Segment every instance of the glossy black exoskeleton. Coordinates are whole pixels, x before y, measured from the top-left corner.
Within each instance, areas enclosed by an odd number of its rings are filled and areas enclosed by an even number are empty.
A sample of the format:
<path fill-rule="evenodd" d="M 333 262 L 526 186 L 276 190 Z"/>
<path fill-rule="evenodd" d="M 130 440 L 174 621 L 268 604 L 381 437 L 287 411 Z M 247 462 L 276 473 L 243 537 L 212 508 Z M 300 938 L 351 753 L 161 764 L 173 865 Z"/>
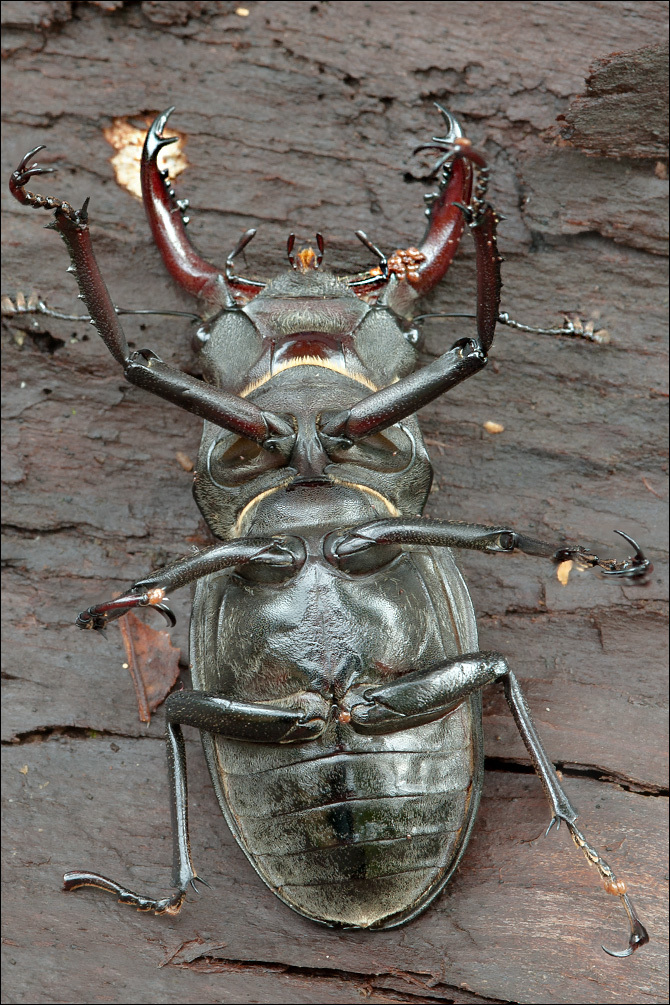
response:
<path fill-rule="evenodd" d="M 444 110 L 447 132 L 424 146 L 440 153 L 434 171 L 436 190 L 427 197 L 428 228 L 419 247 L 396 252 L 388 259 L 359 231 L 358 236 L 379 260 L 368 273 L 341 279 L 321 269 L 323 243 L 295 254 L 292 234 L 287 247 L 291 269 L 267 284 L 235 276 L 234 259 L 255 233 L 247 231 L 221 270 L 201 259 L 185 235 L 183 209 L 157 163 L 169 111 L 158 117 L 147 134 L 141 166 L 144 203 L 156 242 L 171 275 L 208 307 L 196 340 L 205 381 L 169 367 L 150 350 L 131 352 L 92 252 L 86 210 L 25 190 L 30 177 L 48 171 L 24 158 L 9 182 L 13 194 L 23 204 L 55 210 L 52 226 L 64 237 L 89 316 L 128 380 L 205 419 L 193 492 L 217 544 L 134 583 L 123 597 L 91 607 L 77 618 L 80 627 L 99 630 L 134 607 L 153 605 L 171 621 L 166 592 L 195 581 L 191 634 L 192 690 L 173 694 L 165 701 L 173 815 L 175 893 L 161 900 L 139 895 L 96 873 L 68 872 L 65 889 L 97 885 L 140 909 L 176 913 L 197 876 L 191 860 L 187 823 L 186 772 L 182 724 L 199 728 L 217 796 L 229 826 L 259 875 L 286 904 L 310 919 L 333 926 L 376 929 L 402 924 L 424 909 L 448 881 L 464 852 L 479 804 L 483 767 L 481 691 L 499 680 L 550 803 L 553 823 L 564 822 L 611 892 L 621 896 L 632 928 L 626 955 L 648 940 L 621 882 L 575 826 L 577 816 L 538 737 L 518 682 L 502 654 L 479 651 L 473 607 L 450 548 L 524 553 L 599 568 L 604 575 L 642 577 L 650 566 L 634 542 L 635 555 L 622 562 L 601 559 L 586 550 L 533 540 L 505 527 L 425 520 L 422 516 L 433 473 L 414 412 L 483 367 L 498 322 L 516 324 L 499 312 L 500 286 L 495 214 L 485 200 L 488 168 Z M 476 333 L 417 371 L 413 304 L 445 275 L 466 225 L 475 239 L 478 279 Z"/>

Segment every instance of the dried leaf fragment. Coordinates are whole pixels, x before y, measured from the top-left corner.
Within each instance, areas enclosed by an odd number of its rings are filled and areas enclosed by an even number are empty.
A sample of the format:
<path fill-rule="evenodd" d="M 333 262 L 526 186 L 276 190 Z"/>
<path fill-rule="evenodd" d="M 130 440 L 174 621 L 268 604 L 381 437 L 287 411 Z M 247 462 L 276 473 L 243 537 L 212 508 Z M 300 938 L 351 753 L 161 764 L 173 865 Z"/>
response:
<path fill-rule="evenodd" d="M 119 621 L 127 659 L 128 668 L 136 693 L 140 722 L 150 723 L 151 715 L 166 698 L 178 678 L 180 649 L 173 646 L 168 632 L 151 628 L 142 621 L 131 611 Z"/>
<path fill-rule="evenodd" d="M 132 125 L 126 118 L 113 118 L 112 124 L 103 130 L 104 139 L 117 151 L 111 159 L 117 183 L 138 199 L 142 199 L 140 176 L 140 164 L 142 149 L 148 128 L 154 117 L 146 117 L 146 128 L 142 129 Z M 159 155 L 161 167 L 166 167 L 172 180 L 185 170 L 188 165 L 184 152 L 184 137 L 172 129 L 166 128 L 162 134 L 167 137 L 177 136 L 177 141 L 164 149 Z"/>

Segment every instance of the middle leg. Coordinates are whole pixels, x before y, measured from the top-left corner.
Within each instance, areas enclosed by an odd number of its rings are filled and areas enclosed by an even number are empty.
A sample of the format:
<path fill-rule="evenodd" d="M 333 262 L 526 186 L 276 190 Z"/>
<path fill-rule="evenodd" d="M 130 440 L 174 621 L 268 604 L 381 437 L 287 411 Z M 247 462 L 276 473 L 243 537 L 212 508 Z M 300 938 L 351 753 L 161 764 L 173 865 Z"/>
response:
<path fill-rule="evenodd" d="M 179 588 L 212 573 L 254 562 L 290 569 L 296 572 L 302 567 L 306 556 L 304 542 L 300 538 L 292 536 L 265 538 L 241 538 L 219 544 L 178 561 L 134 583 L 125 594 L 113 600 L 92 606 L 78 615 L 76 623 L 79 628 L 98 631 L 104 630 L 109 622 L 121 617 L 133 608 L 151 606 L 160 611 L 173 626 L 176 622 L 170 609 L 165 603 L 167 591 Z"/>

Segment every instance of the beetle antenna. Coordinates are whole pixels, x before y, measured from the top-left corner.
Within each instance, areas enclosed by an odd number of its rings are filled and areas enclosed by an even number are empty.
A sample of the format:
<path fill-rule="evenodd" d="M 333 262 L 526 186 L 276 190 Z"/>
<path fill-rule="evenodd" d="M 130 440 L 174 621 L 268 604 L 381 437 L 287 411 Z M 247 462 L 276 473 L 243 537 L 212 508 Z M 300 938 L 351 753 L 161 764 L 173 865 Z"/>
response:
<path fill-rule="evenodd" d="M 387 281 L 389 276 L 388 261 L 384 254 L 367 236 L 361 229 L 354 232 L 359 240 L 378 258 L 379 264 L 377 268 L 368 271 L 362 279 L 354 280 L 347 283 L 351 287 L 358 287 L 370 284 L 375 286 Z"/>
<path fill-rule="evenodd" d="M 428 313 L 416 316 L 411 320 L 416 321 L 421 321 L 430 318 L 442 317 L 451 318 L 465 318 L 472 319 L 476 318 L 476 315 L 472 313 L 454 312 L 438 312 L 436 313 Z"/>
<path fill-rule="evenodd" d="M 74 315 L 65 313 L 51 308 L 35 293 L 27 297 L 19 292 L 14 298 L 3 294 L 1 300 L 1 312 L 3 317 L 11 317 L 30 314 L 41 314 L 51 318 L 69 321 L 91 321 L 90 314 Z M 204 320 L 200 315 L 187 311 L 182 311 L 123 308 L 113 304 L 116 315 L 149 315 L 186 317 L 194 321 L 200 321 Z"/>
<path fill-rule="evenodd" d="M 291 266 L 294 270 L 296 269 L 295 258 L 293 254 L 293 250 L 295 243 L 295 233 L 290 233 L 287 240 L 287 245 L 286 250 L 288 259 Z"/>
<path fill-rule="evenodd" d="M 364 246 L 374 254 L 378 259 L 380 268 L 382 272 L 382 279 L 388 279 L 388 264 L 387 259 L 383 252 L 374 244 L 362 230 L 357 230 L 355 234 Z"/>
<path fill-rule="evenodd" d="M 243 279 L 233 274 L 233 260 L 243 251 L 253 238 L 257 232 L 255 228 L 251 228 L 242 235 L 235 247 L 226 260 L 225 271 L 225 275 L 228 282 L 241 282 L 245 283 L 249 286 L 256 287 L 258 290 L 266 288 L 264 283 Z"/>

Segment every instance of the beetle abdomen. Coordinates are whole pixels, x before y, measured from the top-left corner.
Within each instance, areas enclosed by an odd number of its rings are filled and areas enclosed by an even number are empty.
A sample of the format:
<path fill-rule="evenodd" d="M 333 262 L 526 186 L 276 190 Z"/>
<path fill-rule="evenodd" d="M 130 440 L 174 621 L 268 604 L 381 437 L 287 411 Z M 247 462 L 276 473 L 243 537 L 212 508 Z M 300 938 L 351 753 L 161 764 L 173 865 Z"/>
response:
<path fill-rule="evenodd" d="M 479 770 L 478 717 L 467 701 L 449 717 L 417 729 L 385 737 L 363 737 L 339 726 L 329 730 L 322 740 L 290 749 L 255 746 L 251 757 L 250 745 L 215 739 L 212 751 L 220 766 L 222 808 L 243 850 L 264 880 L 284 901 L 301 914 L 330 925 L 367 928 L 393 926 L 422 910 L 444 885 L 460 858 L 476 810 Z"/>

